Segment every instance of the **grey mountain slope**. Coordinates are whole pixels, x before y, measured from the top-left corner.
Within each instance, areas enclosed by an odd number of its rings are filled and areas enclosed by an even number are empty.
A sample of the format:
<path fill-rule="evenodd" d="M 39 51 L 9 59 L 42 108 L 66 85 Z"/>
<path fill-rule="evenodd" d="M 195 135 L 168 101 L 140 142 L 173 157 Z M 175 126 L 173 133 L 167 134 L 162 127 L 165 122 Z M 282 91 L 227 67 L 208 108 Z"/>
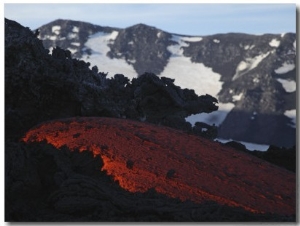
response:
<path fill-rule="evenodd" d="M 109 57 L 114 58 L 124 58 L 129 64 L 132 60 L 137 59 L 133 64 L 135 71 L 140 74 L 151 71 L 152 73 L 159 74 L 163 71 L 168 62 L 168 60 L 171 54 L 166 48 L 173 43 L 170 39 L 171 38 L 171 34 L 165 32 L 149 26 L 142 24 L 137 24 L 137 25 L 121 30 L 118 35 L 113 44 L 110 45 L 110 51 L 108 54 Z"/>
<path fill-rule="evenodd" d="M 176 36 L 191 38 L 185 40 L 186 46 L 181 47 L 184 56 L 189 58 L 193 63 L 201 63 L 210 68 L 215 72 L 221 75 L 220 79 L 223 83 L 222 88 L 218 94 L 218 101 L 224 103 L 234 103 L 235 107 L 229 113 L 219 128 L 219 138 L 239 140 L 249 142 L 289 147 L 295 145 L 296 131 L 291 119 L 285 115 L 286 111 L 296 109 L 296 90 L 287 90 L 278 79 L 283 79 L 283 82 L 296 83 L 296 67 L 278 72 L 281 67 L 296 65 L 296 56 L 295 51 L 296 33 L 254 35 L 238 33 L 229 33 L 201 36 L 201 40 L 192 40 L 192 37 L 185 35 Z M 77 21 L 63 20 L 57 20 L 40 27 L 40 36 L 46 49 L 56 46 L 66 49 L 72 49 L 72 57 L 79 58 L 86 53 L 92 55 L 92 51 L 84 46 L 90 36 L 98 32 L 110 33 L 118 30 L 118 34 L 114 41 L 109 43 L 109 51 L 106 56 L 113 59 L 122 59 L 132 66 L 138 75 L 147 72 L 152 72 L 158 75 L 162 73 L 167 66 L 172 56 L 167 47 L 178 43 L 171 38 L 175 35 L 144 24 L 138 24 L 124 29 L 105 27 Z M 60 31 L 55 33 L 55 26 L 60 26 Z M 71 35 L 78 31 L 78 35 Z M 234 98 L 240 95 L 239 99 Z"/>

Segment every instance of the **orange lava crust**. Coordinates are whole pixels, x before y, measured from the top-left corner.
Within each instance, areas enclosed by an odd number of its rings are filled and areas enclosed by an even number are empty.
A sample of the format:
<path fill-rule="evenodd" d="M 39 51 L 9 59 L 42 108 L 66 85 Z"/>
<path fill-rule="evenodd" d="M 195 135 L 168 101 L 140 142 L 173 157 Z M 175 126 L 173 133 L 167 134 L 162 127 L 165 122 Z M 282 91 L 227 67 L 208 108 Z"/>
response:
<path fill-rule="evenodd" d="M 118 181 L 121 187 L 131 192 L 144 192 L 151 188 L 170 197 L 188 200 L 198 203 L 205 201 L 213 201 L 230 206 L 241 207 L 248 211 L 256 213 L 272 213 L 288 215 L 296 214 L 296 174 L 248 154 L 206 139 L 169 128 L 125 119 L 82 117 L 47 122 L 28 131 L 22 140 L 26 142 L 39 142 L 44 140 L 58 148 L 66 144 L 71 151 L 75 149 L 92 151 L 94 155 L 100 155 L 104 163 L 102 169 Z M 166 177 L 169 172 L 170 176 Z"/>

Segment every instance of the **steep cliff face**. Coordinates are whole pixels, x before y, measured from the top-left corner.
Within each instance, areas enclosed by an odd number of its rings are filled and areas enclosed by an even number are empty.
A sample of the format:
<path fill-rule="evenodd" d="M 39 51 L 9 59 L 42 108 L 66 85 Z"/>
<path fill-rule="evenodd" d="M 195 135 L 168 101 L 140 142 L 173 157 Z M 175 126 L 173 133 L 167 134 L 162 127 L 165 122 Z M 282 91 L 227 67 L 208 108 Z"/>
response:
<path fill-rule="evenodd" d="M 219 102 L 219 111 L 210 116 L 200 115 L 194 115 L 186 119 L 193 124 L 197 121 L 219 126 L 218 138 L 241 140 L 254 143 L 267 144 L 289 147 L 295 145 L 296 91 L 296 37 L 295 33 L 253 35 L 236 33 L 218 34 L 207 36 L 192 36 L 173 34 L 143 24 L 139 24 L 124 29 L 96 27 L 98 29 L 91 29 L 92 25 L 80 22 L 58 20 L 41 27 L 40 37 L 43 41 L 45 48 L 50 49 L 57 45 L 70 50 L 73 56 L 91 62 L 92 66 L 97 65 L 100 71 L 108 72 L 108 76 L 112 77 L 115 73 L 121 73 L 130 78 L 134 78 L 146 72 L 150 72 L 163 76 L 175 79 L 174 84 L 184 88 L 194 89 L 198 95 L 209 94 L 217 98 Z M 74 34 L 74 29 L 78 31 L 78 35 Z M 67 23 L 69 28 L 64 28 Z"/>

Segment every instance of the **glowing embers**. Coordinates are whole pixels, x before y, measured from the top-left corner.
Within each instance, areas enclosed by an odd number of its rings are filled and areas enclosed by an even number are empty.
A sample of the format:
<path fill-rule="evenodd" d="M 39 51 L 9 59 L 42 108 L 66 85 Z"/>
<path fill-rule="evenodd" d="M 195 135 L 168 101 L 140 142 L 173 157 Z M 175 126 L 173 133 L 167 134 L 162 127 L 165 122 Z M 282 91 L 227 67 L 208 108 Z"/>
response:
<path fill-rule="evenodd" d="M 168 128 L 134 121 L 108 118 L 74 118 L 58 121 L 47 122 L 28 131 L 23 139 L 26 143 L 45 140 L 57 147 L 67 145 L 69 149 L 90 150 L 95 155 L 100 155 L 104 163 L 102 170 L 113 177 L 121 187 L 131 192 L 144 192 L 153 187 L 159 193 L 183 200 L 191 200 L 198 203 L 211 200 L 222 204 L 240 207 L 252 212 L 266 212 L 284 214 L 295 214 L 295 174 L 280 168 L 254 157 L 214 142 Z"/>

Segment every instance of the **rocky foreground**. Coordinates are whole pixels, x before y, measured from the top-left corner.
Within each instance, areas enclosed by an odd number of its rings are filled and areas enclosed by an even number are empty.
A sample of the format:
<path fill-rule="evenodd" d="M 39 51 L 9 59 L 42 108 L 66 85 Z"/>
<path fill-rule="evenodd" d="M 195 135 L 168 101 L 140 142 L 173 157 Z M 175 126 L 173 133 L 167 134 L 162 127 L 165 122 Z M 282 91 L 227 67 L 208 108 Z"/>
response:
<path fill-rule="evenodd" d="M 27 132 L 22 141 L 27 142 L 40 142 L 44 140 L 58 148 L 65 146 L 72 150 L 89 151 L 95 156 L 100 156 L 104 164 L 101 169 L 111 176 L 123 188 L 131 192 L 145 192 L 152 188 L 162 194 L 185 201 L 190 200 L 197 203 L 202 203 L 206 201 L 213 201 L 223 205 L 242 208 L 253 213 L 271 213 L 291 215 L 295 212 L 295 174 L 250 155 L 238 152 L 233 149 L 217 143 L 172 129 L 139 122 L 121 119 L 101 118 L 72 118 L 72 119 L 47 122 Z"/>
<path fill-rule="evenodd" d="M 26 133 L 22 140 L 29 144 L 6 142 L 6 221 L 153 221 L 256 221 L 295 221 L 296 195 L 295 174 L 260 159 L 212 141 L 165 127 L 125 119 L 95 118 L 88 117 L 51 121 L 41 124 Z"/>
<path fill-rule="evenodd" d="M 201 127 L 195 131 L 183 119 L 191 113 L 210 112 L 216 110 L 216 99 L 210 95 L 198 96 L 191 90 L 183 89 L 174 85 L 171 79 L 159 78 L 153 74 L 146 74 L 130 81 L 121 74 L 109 79 L 95 67 L 90 71 L 88 63 L 71 58 L 70 52 L 57 48 L 53 50 L 51 56 L 44 48 L 41 41 L 28 29 L 13 21 L 5 20 L 5 220 L 14 222 L 59 221 L 244 221 L 295 221 L 295 174 L 286 170 L 228 148 L 230 155 L 226 157 L 224 152 L 213 154 L 216 143 L 209 140 L 201 142 L 200 148 L 205 150 L 206 157 L 199 153 L 200 162 L 194 164 L 190 156 L 196 157 L 195 149 L 190 153 L 186 148 L 186 156 L 176 154 L 171 159 L 178 162 L 178 166 L 159 161 L 160 155 L 152 155 L 153 162 L 158 161 L 167 168 L 158 168 L 158 181 L 162 181 L 161 192 L 152 187 L 140 186 L 137 181 L 129 181 L 128 174 L 136 169 L 142 169 L 154 177 L 155 169 L 150 169 L 152 164 L 139 164 L 136 156 L 128 156 L 128 147 L 142 146 L 151 153 L 150 147 L 159 150 L 165 160 L 174 154 L 168 153 L 169 147 L 177 147 L 176 140 L 180 141 L 181 148 L 189 147 L 190 137 L 187 133 L 212 139 L 215 135 L 215 128 L 207 127 L 204 133 Z M 98 155 L 90 151 L 95 147 L 82 139 L 85 132 L 96 135 L 101 127 L 88 123 L 89 119 L 82 117 L 93 117 L 128 118 L 120 123 L 115 123 L 115 128 L 104 136 L 110 143 L 102 144 L 102 151 L 113 154 L 121 161 L 124 173 L 117 167 L 115 173 L 107 162 L 114 156 Z M 51 120 L 62 120 L 59 128 L 52 136 L 60 140 L 62 135 L 72 137 L 73 141 L 83 141 L 83 146 L 72 147 L 57 145 L 53 146 L 44 142 L 25 143 L 22 138 L 31 128 Z M 233 165 L 227 168 L 221 162 L 222 158 L 229 160 L 231 155 L 233 162 L 238 161 L 239 156 L 248 156 L 253 167 L 250 171 L 270 170 L 269 178 L 264 178 L 264 182 L 258 182 L 253 176 L 246 186 L 238 179 L 240 167 L 237 172 Z M 187 165 L 187 161 L 203 179 L 194 180 L 193 172 L 186 176 L 187 181 L 180 181 L 188 185 L 187 192 L 180 193 L 176 191 L 173 196 L 168 193 L 169 189 L 163 181 L 176 181 L 176 178 L 183 178 L 180 169 L 175 167 Z M 224 186 L 222 182 L 231 176 L 238 188 L 248 188 L 252 182 L 254 187 L 258 186 L 248 198 L 235 200 L 232 195 L 236 190 L 228 185 L 224 194 L 219 193 Z M 165 128 L 162 133 L 160 125 L 168 126 L 182 130 L 174 133 L 174 139 L 167 139 L 165 134 L 172 130 Z M 65 133 L 72 124 L 70 117 L 81 126 L 77 133 Z M 203 180 L 205 187 L 200 189 L 202 195 L 195 195 L 200 185 L 195 182 Z M 136 184 L 134 192 L 124 185 L 123 181 Z M 138 120 L 158 125 L 154 127 L 148 124 L 139 124 Z M 127 136 L 120 136 L 123 132 L 128 134 L 128 143 L 124 143 Z M 259 209 L 255 203 L 260 201 L 264 204 Z M 116 175 L 125 177 L 117 183 Z M 240 198 L 248 192 L 242 189 Z M 127 153 L 118 152 L 122 146 Z M 190 175 L 194 184 L 188 184 Z M 190 142 L 201 138 L 195 136 Z M 264 197 L 255 197 L 261 192 Z M 35 136 L 30 136 L 31 141 L 35 140 Z M 160 131 L 156 136 L 153 131 Z M 162 147 L 157 146 L 156 139 Z M 195 201 L 192 197 L 200 198 Z M 257 168 L 260 163 L 263 167 Z M 212 161 L 209 165 L 206 161 Z M 277 190 L 282 186 L 283 190 Z"/>

